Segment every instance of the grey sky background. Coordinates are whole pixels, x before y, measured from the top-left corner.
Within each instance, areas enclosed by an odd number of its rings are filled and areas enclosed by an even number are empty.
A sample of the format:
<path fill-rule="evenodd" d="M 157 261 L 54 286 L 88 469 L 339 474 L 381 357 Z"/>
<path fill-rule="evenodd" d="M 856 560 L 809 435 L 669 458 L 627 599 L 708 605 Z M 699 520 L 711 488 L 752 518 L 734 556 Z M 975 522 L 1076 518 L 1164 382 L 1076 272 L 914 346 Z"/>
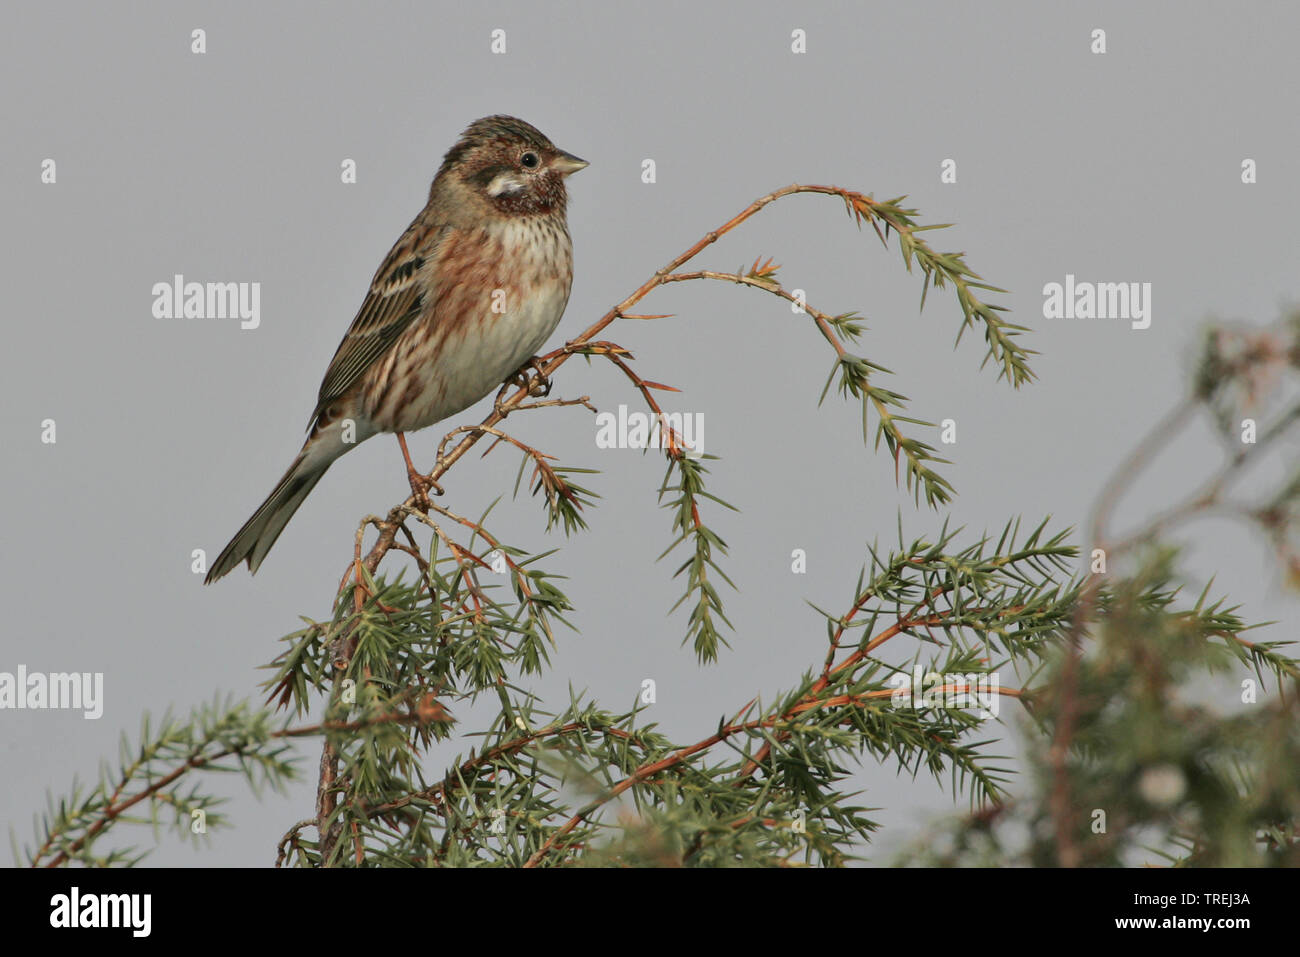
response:
<path fill-rule="evenodd" d="M 0 40 L 4 100 L 0 184 L 7 347 L 0 350 L 5 622 L 0 634 L 0 670 L 104 671 L 107 707 L 98 722 L 67 712 L 0 712 L 4 767 L 0 820 L 29 843 L 33 814 L 116 754 L 119 733 L 137 735 L 142 712 L 250 695 L 301 615 L 326 618 L 361 515 L 384 512 L 408 493 L 397 443 L 382 435 L 339 461 L 296 516 L 254 580 L 242 568 L 210 588 L 189 570 L 194 547 L 214 556 L 267 493 L 297 450 L 324 370 L 383 256 L 420 206 L 442 155 L 472 119 L 499 111 L 523 117 L 592 165 L 569 180 L 577 275 L 568 311 L 549 347 L 574 336 L 676 254 L 759 196 L 796 180 L 909 198 L 925 221 L 959 224 L 929 238 L 1011 293 L 997 298 L 1029 332 L 1039 382 L 1016 393 L 986 368 L 978 334 L 951 348 L 961 314 L 949 292 L 933 292 L 919 315 L 920 280 L 829 197 L 789 197 L 702 254 L 696 267 L 727 269 L 772 255 L 785 282 L 831 313 L 860 310 L 869 325 L 857 351 L 895 371 L 879 383 L 911 396 L 910 415 L 958 421 L 958 444 L 940 449 L 959 496 L 941 514 L 913 506 L 886 455 L 863 447 L 857 404 L 817 401 L 832 355 L 809 321 L 761 292 L 690 283 L 655 292 L 642 307 L 676 319 L 616 324 L 605 334 L 633 351 L 642 375 L 680 387 L 669 408 L 704 414 L 712 490 L 742 510 L 707 516 L 729 545 L 731 649 L 705 669 L 680 642 L 687 626 L 670 560 L 653 561 L 670 540 L 670 513 L 655 506 L 663 460 L 634 451 L 597 449 L 591 413 L 567 408 L 512 417 L 510 430 L 569 464 L 600 469 L 588 484 L 603 497 L 586 534 L 547 537 L 537 502 L 508 500 L 519 459 L 505 450 L 463 461 L 445 480 L 446 505 L 471 516 L 502 494 L 492 527 L 533 552 L 561 545 L 548 567 L 565 575 L 579 634 L 563 634 L 549 673 L 531 686 L 559 709 L 571 684 L 616 711 L 630 707 L 643 678 L 656 679 L 659 700 L 648 717 L 683 744 L 698 740 L 757 693 L 770 700 L 824 658 L 824 625 L 806 603 L 846 610 L 870 540 L 893 541 L 900 508 L 906 537 L 934 536 L 947 512 L 973 536 L 1015 517 L 1079 526 L 1104 478 L 1182 392 L 1199 325 L 1207 317 L 1271 320 L 1299 297 L 1294 48 L 1300 9 L 1283 3 L 1016 4 L 500 3 L 478 10 L 433 3 L 19 4 Z M 220 782 L 234 825 L 197 851 L 168 835 L 149 863 L 203 866 L 270 865 L 279 835 L 312 810 L 317 749 L 301 749 L 303 778 L 287 797 L 252 798 L 236 779 Z M 1261 545 L 1233 525 L 1201 524 L 1192 563 L 1280 639 L 1293 637 L 1297 610 Z M 879 861 L 954 801 L 934 784 L 867 763 L 854 780 L 886 826 L 871 853 Z M 1070 274 L 1089 281 L 1153 283 L 1153 325 L 1142 332 L 1119 320 L 1043 320 L 1042 286 Z M 178 273 L 194 281 L 261 282 L 261 326 L 153 318 L 151 287 Z M 1118 514 L 1132 522 L 1188 489 L 1219 461 L 1219 444 L 1205 421 L 1151 470 Z M 554 394 L 638 408 L 638 398 L 606 364 L 571 361 L 557 378 Z M 412 451 L 426 468 L 445 429 L 479 420 L 490 402 L 413 437 Z M 507 30 L 508 54 L 489 53 L 492 29 Z M 1089 53 L 1091 29 L 1106 29 L 1108 53 Z M 808 574 L 790 573 L 792 549 L 808 551 Z M 207 54 L 190 53 L 191 29 L 207 30 Z M 358 162 L 357 185 L 339 183 L 344 158 Z M 1241 184 L 1240 162 L 1257 160 L 1258 184 Z M 808 53 L 790 53 L 792 29 L 807 30 Z M 39 442 L 44 418 L 57 420 L 57 445 Z M 464 739 L 438 751 L 438 767 L 473 743 Z M 958 183 L 939 182 L 943 159 L 958 161 Z M 57 185 L 40 183 L 43 159 L 57 160 Z M 658 182 L 641 183 L 642 159 L 656 160 Z"/>

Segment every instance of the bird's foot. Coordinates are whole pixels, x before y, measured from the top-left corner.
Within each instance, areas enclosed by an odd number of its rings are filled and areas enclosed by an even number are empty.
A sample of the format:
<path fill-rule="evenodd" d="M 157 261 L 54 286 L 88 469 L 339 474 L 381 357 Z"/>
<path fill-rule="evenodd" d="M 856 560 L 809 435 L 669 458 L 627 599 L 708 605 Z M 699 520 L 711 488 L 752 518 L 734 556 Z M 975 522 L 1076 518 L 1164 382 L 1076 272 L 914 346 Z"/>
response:
<path fill-rule="evenodd" d="M 416 508 L 427 515 L 431 503 L 428 497 L 428 493 L 432 488 L 437 496 L 443 495 L 444 491 L 434 480 L 418 471 L 412 461 L 405 440 L 404 433 L 398 431 L 397 438 L 404 458 L 408 479 Z"/>
<path fill-rule="evenodd" d="M 420 511 L 427 514 L 431 505 L 428 494 L 431 489 L 436 496 L 444 495 L 444 491 L 441 486 L 429 477 L 412 468 L 408 470 L 408 479 L 415 502 L 415 507 Z"/>
<path fill-rule="evenodd" d="M 546 376 L 544 364 L 539 357 L 534 356 L 527 365 L 535 375 L 525 381 L 530 397 L 544 397 L 550 394 L 552 387 L 552 381 Z"/>
<path fill-rule="evenodd" d="M 498 392 L 494 404 L 494 409 L 497 414 L 503 417 L 510 411 L 503 406 L 506 394 L 512 387 L 525 389 L 530 397 L 543 397 L 550 394 L 552 386 L 551 380 L 546 376 L 542 359 L 534 357 L 508 377 Z"/>
<path fill-rule="evenodd" d="M 549 395 L 552 387 L 551 380 L 547 377 L 542 359 L 535 356 L 522 366 L 507 380 L 507 384 L 526 389 L 529 396 L 534 397 L 543 397 Z"/>

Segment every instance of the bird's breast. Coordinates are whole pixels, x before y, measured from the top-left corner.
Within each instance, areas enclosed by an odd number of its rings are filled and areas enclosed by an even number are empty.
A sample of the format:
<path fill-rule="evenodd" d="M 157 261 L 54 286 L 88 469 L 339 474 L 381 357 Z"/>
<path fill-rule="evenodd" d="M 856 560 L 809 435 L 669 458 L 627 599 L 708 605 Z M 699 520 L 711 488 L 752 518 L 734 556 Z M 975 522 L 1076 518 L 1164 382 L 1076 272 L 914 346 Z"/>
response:
<path fill-rule="evenodd" d="M 498 388 L 506 378 L 534 355 L 554 330 L 567 304 L 572 280 L 572 244 L 563 220 L 554 217 L 517 217 L 448 239 L 431 264 L 427 282 L 433 293 L 425 313 L 400 338 L 384 362 L 378 363 L 372 389 L 368 389 L 371 421 L 384 431 L 407 431 L 423 428 L 461 411 Z"/>

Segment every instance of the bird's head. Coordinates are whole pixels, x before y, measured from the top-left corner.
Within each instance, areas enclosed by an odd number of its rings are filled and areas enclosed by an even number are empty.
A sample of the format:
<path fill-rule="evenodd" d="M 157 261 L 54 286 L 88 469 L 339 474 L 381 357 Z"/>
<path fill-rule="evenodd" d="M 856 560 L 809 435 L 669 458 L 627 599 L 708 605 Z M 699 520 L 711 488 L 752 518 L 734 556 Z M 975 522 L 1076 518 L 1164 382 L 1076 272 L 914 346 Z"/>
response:
<path fill-rule="evenodd" d="M 558 148 L 535 127 L 514 117 L 496 115 L 477 120 L 466 129 L 461 138 L 447 153 L 432 187 L 436 193 L 440 180 L 455 179 L 457 188 L 468 189 L 505 215 L 530 215 L 564 210 L 567 197 L 564 181 L 567 176 L 586 167 L 589 163 Z"/>

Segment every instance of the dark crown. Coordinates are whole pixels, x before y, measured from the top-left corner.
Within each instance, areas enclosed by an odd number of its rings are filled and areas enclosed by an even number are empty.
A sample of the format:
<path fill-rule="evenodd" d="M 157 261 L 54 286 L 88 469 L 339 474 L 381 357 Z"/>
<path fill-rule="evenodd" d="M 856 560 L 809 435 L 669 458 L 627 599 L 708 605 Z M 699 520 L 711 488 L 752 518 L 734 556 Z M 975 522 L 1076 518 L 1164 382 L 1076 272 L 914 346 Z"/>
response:
<path fill-rule="evenodd" d="M 459 140 L 445 155 L 440 171 L 444 171 L 456 163 L 470 150 L 477 146 L 499 139 L 515 139 L 541 150 L 555 149 L 549 139 L 531 124 L 517 118 L 505 115 L 494 115 L 476 120 L 467 127 Z"/>

